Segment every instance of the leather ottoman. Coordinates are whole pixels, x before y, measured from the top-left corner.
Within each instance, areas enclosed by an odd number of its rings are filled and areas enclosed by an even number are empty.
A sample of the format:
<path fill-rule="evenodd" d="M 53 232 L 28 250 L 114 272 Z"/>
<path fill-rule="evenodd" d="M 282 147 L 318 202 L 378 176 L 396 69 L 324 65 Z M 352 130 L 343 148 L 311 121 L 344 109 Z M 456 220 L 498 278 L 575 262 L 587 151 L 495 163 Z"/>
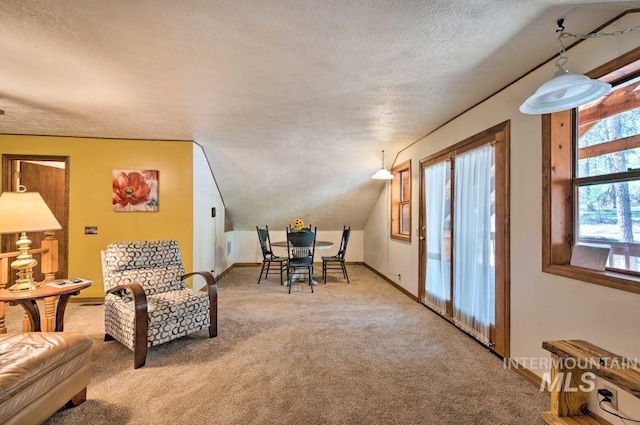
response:
<path fill-rule="evenodd" d="M 0 424 L 37 424 L 45 420 L 68 402 L 76 406 L 86 401 L 86 389 L 90 380 L 91 339 L 85 335 L 61 332 L 31 332 L 19 334 L 0 334 Z"/>

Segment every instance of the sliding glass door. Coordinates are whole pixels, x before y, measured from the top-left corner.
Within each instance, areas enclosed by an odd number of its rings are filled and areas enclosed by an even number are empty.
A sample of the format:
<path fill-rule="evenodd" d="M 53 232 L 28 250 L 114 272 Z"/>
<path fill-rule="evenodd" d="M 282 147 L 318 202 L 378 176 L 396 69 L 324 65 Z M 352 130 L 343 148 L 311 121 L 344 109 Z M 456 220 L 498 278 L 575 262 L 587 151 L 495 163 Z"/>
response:
<path fill-rule="evenodd" d="M 500 354 L 508 353 L 508 247 L 507 190 L 508 166 L 496 162 L 505 162 L 508 153 L 504 130 L 490 137 L 486 134 L 426 159 L 421 162 L 421 278 L 420 299 L 424 304 L 453 322 L 457 326 Z M 496 244 L 496 231 L 500 232 L 500 245 Z M 496 339 L 500 340 L 496 350 Z"/>

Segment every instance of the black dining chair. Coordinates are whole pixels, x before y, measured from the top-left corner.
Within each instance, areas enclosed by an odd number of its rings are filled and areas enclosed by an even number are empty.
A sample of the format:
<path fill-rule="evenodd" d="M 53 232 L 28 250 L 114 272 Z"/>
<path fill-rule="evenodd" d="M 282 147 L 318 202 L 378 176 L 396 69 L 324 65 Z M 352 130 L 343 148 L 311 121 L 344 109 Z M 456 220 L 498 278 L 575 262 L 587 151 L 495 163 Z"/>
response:
<path fill-rule="evenodd" d="M 281 285 L 283 285 L 283 274 L 286 269 L 287 257 L 277 256 L 273 254 L 270 239 L 268 226 L 265 224 L 265 229 L 261 229 L 256 226 L 260 245 L 262 251 L 263 259 L 262 267 L 258 281 L 259 285 L 264 272 L 265 276 L 265 280 L 267 279 L 271 264 L 276 262 L 279 266 L 280 278 Z"/>
<path fill-rule="evenodd" d="M 291 293 L 291 288 L 294 280 L 299 280 L 300 276 L 306 276 L 306 280 L 311 288 L 311 292 L 314 292 L 313 283 L 313 264 L 315 251 L 316 229 L 312 231 L 298 231 L 292 232 L 287 227 L 287 251 L 288 255 L 287 262 L 287 272 L 288 292 Z"/>
<path fill-rule="evenodd" d="M 350 235 L 350 228 L 345 225 L 343 228 L 341 242 L 338 253 L 333 256 L 322 256 L 322 275 L 324 284 L 326 284 L 327 271 L 331 270 L 341 270 L 344 278 L 350 283 L 345 262 L 345 256 Z"/>

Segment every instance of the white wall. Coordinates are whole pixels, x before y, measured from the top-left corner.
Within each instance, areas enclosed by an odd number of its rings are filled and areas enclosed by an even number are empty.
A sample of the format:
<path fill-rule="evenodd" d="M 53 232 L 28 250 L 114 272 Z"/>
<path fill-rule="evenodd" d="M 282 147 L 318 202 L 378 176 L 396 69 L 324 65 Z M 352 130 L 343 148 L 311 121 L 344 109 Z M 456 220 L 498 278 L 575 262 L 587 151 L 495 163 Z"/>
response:
<path fill-rule="evenodd" d="M 194 143 L 193 148 L 193 233 L 193 260 L 194 270 L 203 271 L 213 271 L 215 277 L 232 265 L 227 255 L 226 249 L 227 245 L 226 240 L 227 236 L 224 231 L 225 208 L 214 180 L 207 160 L 201 147 Z M 204 285 L 203 279 L 193 279 L 197 290 Z M 216 207 L 216 218 L 211 217 L 211 207 Z"/>
<path fill-rule="evenodd" d="M 511 122 L 511 357 L 549 358 L 549 353 L 541 348 L 542 341 L 560 339 L 584 339 L 617 354 L 640 359 L 640 295 L 561 277 L 541 272 L 541 223 L 542 219 L 541 198 L 541 117 L 521 114 L 518 110 L 519 105 L 543 83 L 555 74 L 555 64 L 551 62 L 486 101 L 404 151 L 396 158 L 396 164 L 412 159 L 412 193 L 413 235 L 417 229 L 419 209 L 419 161 L 427 156 L 506 120 Z M 388 232 L 387 192 L 383 190 L 365 227 L 365 262 L 391 279 L 391 273 L 401 273 L 403 278 L 399 284 L 413 294 L 417 295 L 418 253 L 418 240 L 414 237 L 409 247 L 405 244 L 389 242 L 389 255 L 373 247 L 384 247 Z M 640 45 L 640 31 L 621 36 L 590 39 L 567 51 L 569 70 L 578 73 L 586 72 Z M 640 410 L 637 399 L 620 395 L 621 409 L 631 416 L 640 417 Z M 640 24 L 640 12 L 624 17 L 604 31 L 629 28 Z M 539 368 L 532 370 L 540 376 L 549 369 Z M 603 417 L 613 418 L 605 413 L 601 413 Z M 590 408 L 598 410 L 591 402 Z"/>
<path fill-rule="evenodd" d="M 262 263 L 262 255 L 258 241 L 257 232 L 255 231 L 234 231 L 232 243 L 232 258 L 234 263 Z M 363 231 L 352 230 L 349 241 L 345 258 L 347 262 L 363 262 Z M 323 231 L 318 228 L 316 239 L 333 242 L 333 247 L 326 249 L 316 249 L 316 261 L 319 262 L 321 256 L 328 255 L 336 255 L 341 241 L 342 231 Z M 269 229 L 271 242 L 287 240 L 285 230 L 278 231 L 278 230 Z M 286 249 L 274 248 L 274 254 L 286 255 Z"/>
<path fill-rule="evenodd" d="M 417 247 L 415 231 L 417 227 L 417 215 L 413 216 L 414 229 L 412 229 L 412 242 L 406 242 L 390 238 L 390 219 L 389 215 L 390 195 L 390 182 L 387 182 L 370 215 L 364 229 L 364 260 L 366 264 L 371 266 L 391 280 L 403 287 L 413 294 L 417 294 L 418 288 L 418 267 L 406 267 L 411 264 L 418 264 L 418 251 L 413 247 Z M 417 192 L 412 189 L 412 207 L 415 211 L 418 201 L 418 197 L 414 197 Z M 412 160 L 412 188 L 415 184 L 415 165 Z M 397 162 L 404 162 L 402 159 Z"/>

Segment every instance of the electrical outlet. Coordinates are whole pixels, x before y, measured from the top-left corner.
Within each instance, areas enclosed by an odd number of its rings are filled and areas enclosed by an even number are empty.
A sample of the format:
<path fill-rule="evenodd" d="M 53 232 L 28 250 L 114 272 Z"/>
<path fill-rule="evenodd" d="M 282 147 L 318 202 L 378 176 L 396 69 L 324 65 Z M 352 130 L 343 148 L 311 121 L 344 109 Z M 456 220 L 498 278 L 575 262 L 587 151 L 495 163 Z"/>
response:
<path fill-rule="evenodd" d="M 609 397 L 612 401 L 603 402 L 603 406 L 604 405 L 608 406 L 616 411 L 618 410 L 618 401 L 617 390 L 614 388 L 606 385 L 602 385 L 602 388 L 607 390 L 611 392 L 612 395 Z"/>

